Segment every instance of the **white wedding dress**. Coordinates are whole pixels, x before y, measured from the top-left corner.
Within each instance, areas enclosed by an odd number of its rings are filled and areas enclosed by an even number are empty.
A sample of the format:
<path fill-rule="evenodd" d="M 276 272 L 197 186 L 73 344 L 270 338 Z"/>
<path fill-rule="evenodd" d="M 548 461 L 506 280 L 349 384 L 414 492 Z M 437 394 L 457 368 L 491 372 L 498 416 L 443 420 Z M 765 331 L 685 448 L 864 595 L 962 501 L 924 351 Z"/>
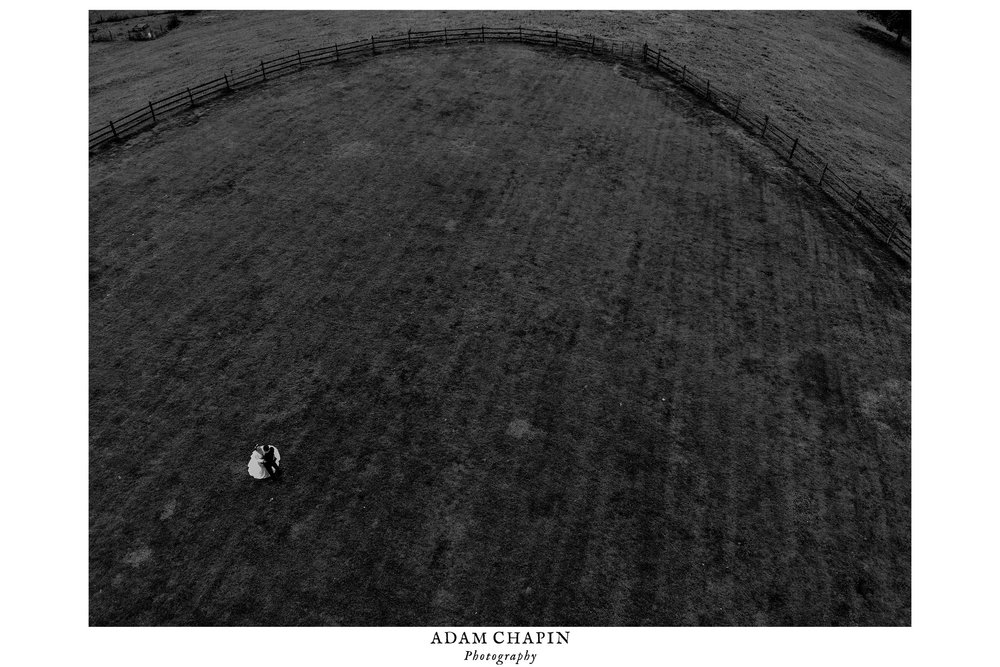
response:
<path fill-rule="evenodd" d="M 268 478 L 269 474 L 262 463 L 262 458 L 260 452 L 255 448 L 248 463 L 248 472 L 250 476 L 258 480 Z M 280 453 L 277 447 L 272 447 L 275 455 L 275 463 L 280 464 Z"/>

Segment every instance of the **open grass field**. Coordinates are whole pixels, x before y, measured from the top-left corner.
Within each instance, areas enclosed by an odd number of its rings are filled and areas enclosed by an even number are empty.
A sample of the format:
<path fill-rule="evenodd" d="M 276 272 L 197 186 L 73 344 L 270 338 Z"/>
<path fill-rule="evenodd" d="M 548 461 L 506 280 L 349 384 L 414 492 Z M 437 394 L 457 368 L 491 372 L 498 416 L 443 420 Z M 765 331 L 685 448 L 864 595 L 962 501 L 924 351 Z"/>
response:
<path fill-rule="evenodd" d="M 588 625 L 908 624 L 910 619 L 909 270 L 890 259 L 752 138 L 663 81 L 620 66 L 510 44 L 398 52 L 342 69 L 318 68 L 212 104 L 90 159 L 90 619 L 93 624 Z M 256 441 L 278 445 L 287 471 L 280 484 L 251 481 L 245 464 Z"/>
<path fill-rule="evenodd" d="M 141 43 L 113 42 L 90 46 L 90 128 L 143 107 L 148 101 L 218 77 L 224 71 L 245 69 L 262 59 L 374 35 L 403 33 L 408 30 L 485 25 L 500 27 L 521 25 L 662 46 L 671 57 L 708 77 L 720 89 L 742 96 L 794 135 L 802 133 L 804 143 L 839 166 L 880 206 L 910 214 L 910 58 L 870 37 L 872 25 L 851 11 L 805 12 L 674 12 L 472 11 L 444 12 L 291 12 L 204 12 L 182 17 L 182 26 L 157 40 Z"/>

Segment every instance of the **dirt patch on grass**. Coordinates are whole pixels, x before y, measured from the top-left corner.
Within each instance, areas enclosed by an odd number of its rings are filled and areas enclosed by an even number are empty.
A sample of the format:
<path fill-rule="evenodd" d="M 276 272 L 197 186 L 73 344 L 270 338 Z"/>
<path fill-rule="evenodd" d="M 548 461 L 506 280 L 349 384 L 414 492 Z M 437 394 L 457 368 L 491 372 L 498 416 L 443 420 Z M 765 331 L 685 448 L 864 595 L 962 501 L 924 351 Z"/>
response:
<path fill-rule="evenodd" d="M 378 147 L 376 143 L 370 140 L 357 140 L 347 142 L 337 147 L 332 151 L 332 155 L 341 159 L 353 159 L 368 158 L 374 156 L 378 153 Z"/>
<path fill-rule="evenodd" d="M 166 503 L 160 516 L 160 520 L 167 520 L 171 518 L 176 510 L 177 502 L 177 498 L 172 498 Z"/>
<path fill-rule="evenodd" d="M 152 550 L 148 546 L 143 546 L 128 553 L 123 560 L 126 564 L 136 568 L 152 560 L 153 554 Z"/>
<path fill-rule="evenodd" d="M 519 440 L 526 438 L 534 437 L 537 433 L 528 421 L 521 419 L 514 419 L 508 426 L 506 433 L 510 436 Z"/>

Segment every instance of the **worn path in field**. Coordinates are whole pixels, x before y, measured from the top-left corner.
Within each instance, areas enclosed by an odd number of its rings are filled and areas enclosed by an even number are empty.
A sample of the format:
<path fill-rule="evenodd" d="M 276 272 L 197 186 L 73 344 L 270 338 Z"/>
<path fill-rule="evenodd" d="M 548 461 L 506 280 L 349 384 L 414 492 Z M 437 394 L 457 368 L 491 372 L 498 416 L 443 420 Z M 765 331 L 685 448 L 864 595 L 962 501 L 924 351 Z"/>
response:
<path fill-rule="evenodd" d="M 316 70 L 161 127 L 90 162 L 90 357 L 91 369 L 90 606 L 92 623 L 441 625 L 905 624 L 909 622 L 909 273 L 881 255 L 770 155 L 727 123 L 682 98 L 642 87 L 608 64 L 493 46 L 386 56 L 332 77 Z M 287 479 L 279 486 L 252 482 L 244 465 L 257 440 L 281 446 Z"/>

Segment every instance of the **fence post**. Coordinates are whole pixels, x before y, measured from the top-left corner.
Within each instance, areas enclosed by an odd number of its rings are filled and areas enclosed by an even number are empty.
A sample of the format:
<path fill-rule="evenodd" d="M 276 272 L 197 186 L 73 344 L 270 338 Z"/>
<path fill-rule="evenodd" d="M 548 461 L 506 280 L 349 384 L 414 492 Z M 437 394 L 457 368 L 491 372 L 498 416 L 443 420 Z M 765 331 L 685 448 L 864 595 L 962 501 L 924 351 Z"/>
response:
<path fill-rule="evenodd" d="M 374 37 L 372 34 L 371 39 L 372 52 L 373 58 L 376 54 L 375 43 Z"/>
<path fill-rule="evenodd" d="M 643 44 L 642 58 L 642 62 L 645 63 L 647 59 L 647 55 L 648 47 L 647 43 Z"/>
<path fill-rule="evenodd" d="M 149 107 L 152 118 L 152 122 L 156 125 L 156 118 L 152 103 L 153 102 L 149 101 Z"/>
<path fill-rule="evenodd" d="M 119 137 L 113 123 L 114 122 L 109 120 L 109 124 L 115 139 L 118 141 Z"/>
<path fill-rule="evenodd" d="M 231 88 L 230 83 L 228 79 L 228 75 L 224 72 L 224 78 L 227 91 L 231 92 Z"/>
<path fill-rule="evenodd" d="M 796 149 L 797 148 L 798 138 L 796 138 L 793 143 L 793 144 L 792 148 L 790 152 L 789 159 L 791 161 L 793 156 Z"/>
<path fill-rule="evenodd" d="M 740 108 L 742 98 L 738 98 L 737 103 L 734 115 L 734 120 L 737 120 Z"/>
<path fill-rule="evenodd" d="M 555 46 L 558 47 L 559 43 L 558 30 L 556 30 L 555 33 Z"/>
<path fill-rule="evenodd" d="M 657 50 L 656 67 L 657 71 L 659 71 L 661 67 L 661 52 L 659 49 Z"/>
<path fill-rule="evenodd" d="M 765 114 L 764 125 L 762 131 L 761 137 L 764 138 L 768 126 L 769 120 L 768 116 L 766 115 Z"/>
<path fill-rule="evenodd" d="M 887 237 L 886 242 L 890 243 L 892 238 L 897 230 L 899 225 L 898 218 L 894 223 Z"/>
<path fill-rule="evenodd" d="M 828 164 L 824 164 L 824 167 L 820 177 L 818 185 L 822 186 L 823 181 L 827 172 L 828 166 Z"/>
<path fill-rule="evenodd" d="M 192 109 L 195 105 L 192 94 L 190 88 L 187 88 L 187 91 L 189 98 Z"/>
<path fill-rule="evenodd" d="M 335 62 L 340 60 L 339 59 L 339 48 L 338 44 L 335 43 Z"/>
<path fill-rule="evenodd" d="M 710 84 L 710 80 L 706 80 L 706 98 L 707 98 L 710 103 L 711 101 Z"/>
<path fill-rule="evenodd" d="M 408 29 L 407 35 L 408 41 L 408 48 L 412 48 L 411 33 L 411 29 Z"/>
<path fill-rule="evenodd" d="M 297 52 L 298 64 L 301 69 L 302 66 L 301 53 L 298 49 Z"/>
<path fill-rule="evenodd" d="M 523 43 L 522 27 L 520 25 L 518 28 L 519 40 L 519 42 Z"/>
<path fill-rule="evenodd" d="M 481 42 L 484 43 L 485 41 L 485 30 L 484 25 L 481 24 Z"/>
<path fill-rule="evenodd" d="M 448 41 L 447 28 L 444 28 L 444 42 L 446 46 L 448 43 Z"/>
<path fill-rule="evenodd" d="M 592 37 L 592 42 L 590 52 L 593 54 L 596 41 L 596 37 Z"/>

